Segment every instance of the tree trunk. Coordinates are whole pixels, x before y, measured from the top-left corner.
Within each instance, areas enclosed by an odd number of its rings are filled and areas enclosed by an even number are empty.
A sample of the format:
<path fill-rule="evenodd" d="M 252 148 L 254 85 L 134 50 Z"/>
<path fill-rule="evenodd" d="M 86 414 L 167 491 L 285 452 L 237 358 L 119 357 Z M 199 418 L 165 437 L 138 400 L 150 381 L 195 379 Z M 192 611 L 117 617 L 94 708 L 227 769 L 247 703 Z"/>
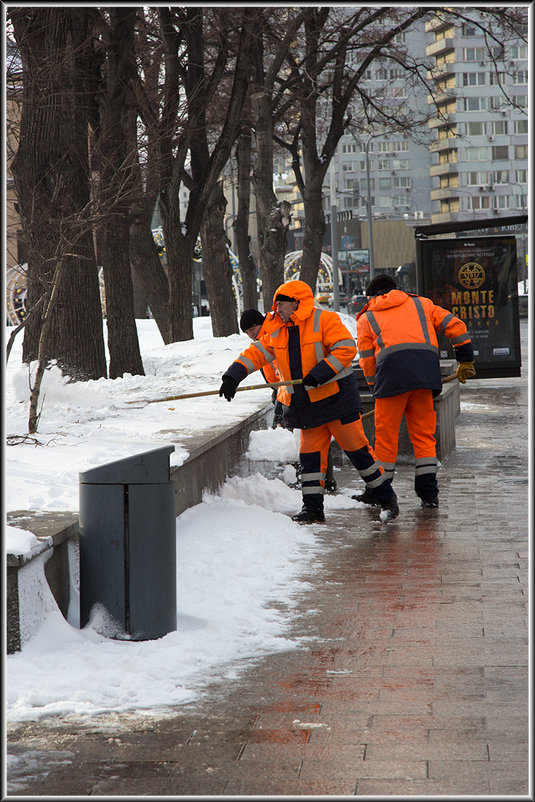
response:
<path fill-rule="evenodd" d="M 206 208 L 201 227 L 202 255 L 202 271 L 207 291 L 211 314 L 212 332 L 215 337 L 222 337 L 239 332 L 237 318 L 237 309 L 236 300 L 232 291 L 232 268 L 227 247 L 224 226 L 224 217 L 226 202 L 221 184 L 218 183 L 212 192 L 209 202 Z"/>
<path fill-rule="evenodd" d="M 137 155 L 130 147 L 129 124 L 130 107 L 129 87 L 133 72 L 132 62 L 135 10 L 121 7 L 109 10 L 111 17 L 104 84 L 100 99 L 100 129 L 96 147 L 101 167 L 100 171 L 103 247 L 103 269 L 106 292 L 106 304 L 110 378 L 116 378 L 125 374 L 144 375 L 135 321 L 133 291 L 129 253 L 129 220 L 134 166 Z"/>
<path fill-rule="evenodd" d="M 243 304 L 243 309 L 257 308 L 258 301 L 257 280 L 257 268 L 251 253 L 249 229 L 251 186 L 251 130 L 249 126 L 243 129 L 239 137 L 236 152 L 238 168 L 238 209 L 235 223 L 236 233 L 237 252 L 241 277 Z"/>
<path fill-rule="evenodd" d="M 131 219 L 129 245 L 130 249 L 130 261 L 137 277 L 141 284 L 149 306 L 165 344 L 170 343 L 169 308 L 169 288 L 167 276 L 156 249 L 150 226 L 150 220 L 140 216 L 133 216 Z"/>
<path fill-rule="evenodd" d="M 315 174 L 307 177 L 305 201 L 305 221 L 300 279 L 309 285 L 315 293 L 326 226 L 322 203 L 322 186 L 324 171 L 316 170 Z"/>
<path fill-rule="evenodd" d="M 78 379 L 96 379 L 107 375 L 97 266 L 94 254 L 89 211 L 88 128 L 87 93 L 90 79 L 92 52 L 87 9 L 45 7 L 13 10 L 11 16 L 23 66 L 23 96 L 19 148 L 12 165 L 28 258 L 27 308 L 33 308 L 45 291 L 50 291 L 58 260 L 65 263 L 64 279 L 57 291 L 56 303 L 51 311 L 46 342 L 41 341 L 42 359 L 56 359 L 64 372 Z M 27 363 L 38 358 L 42 318 L 41 313 L 35 315 L 25 328 L 22 359 Z"/>
<path fill-rule="evenodd" d="M 192 243 L 189 234 L 181 234 L 178 210 L 178 195 L 174 204 L 174 215 L 162 214 L 162 219 L 168 264 L 169 298 L 170 342 L 183 341 L 193 339 L 192 306 L 193 278 L 193 254 L 195 242 Z"/>
<path fill-rule="evenodd" d="M 260 266 L 264 311 L 271 309 L 274 292 L 284 279 L 284 258 L 286 250 L 286 235 L 291 219 L 289 202 L 278 202 L 273 189 L 273 124 L 270 97 L 264 92 L 259 92 L 252 95 L 252 105 L 255 116 L 256 146 L 256 161 L 253 176 L 257 205 L 257 213 L 260 249 Z"/>

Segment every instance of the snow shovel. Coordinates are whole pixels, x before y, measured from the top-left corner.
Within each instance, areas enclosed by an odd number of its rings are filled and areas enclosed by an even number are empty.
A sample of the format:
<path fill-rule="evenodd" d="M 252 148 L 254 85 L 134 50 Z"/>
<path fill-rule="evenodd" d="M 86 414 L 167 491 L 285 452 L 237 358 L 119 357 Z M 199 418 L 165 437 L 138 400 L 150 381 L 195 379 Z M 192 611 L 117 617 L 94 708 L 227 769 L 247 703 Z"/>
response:
<path fill-rule="evenodd" d="M 148 404 L 165 402 L 214 395 L 219 395 L 219 390 L 211 390 L 209 391 L 204 391 L 172 396 L 149 400 L 143 399 L 124 402 L 127 404 L 143 407 Z M 283 386 L 302 384 L 302 379 L 298 380 L 284 381 L 273 383 L 258 384 L 249 386 L 238 386 L 235 392 L 270 388 L 273 389 Z"/>
<path fill-rule="evenodd" d="M 458 377 L 456 372 L 447 376 L 442 379 L 442 384 L 445 384 L 454 380 Z M 361 420 L 367 419 L 367 418 L 371 417 L 374 413 L 374 409 L 373 409 L 361 415 Z"/>

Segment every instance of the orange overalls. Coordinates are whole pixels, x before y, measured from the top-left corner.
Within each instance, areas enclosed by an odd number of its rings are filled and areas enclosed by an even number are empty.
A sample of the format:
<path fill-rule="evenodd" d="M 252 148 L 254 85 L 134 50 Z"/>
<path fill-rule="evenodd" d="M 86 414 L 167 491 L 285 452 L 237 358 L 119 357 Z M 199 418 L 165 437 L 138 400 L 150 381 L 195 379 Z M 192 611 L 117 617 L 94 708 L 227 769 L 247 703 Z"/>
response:
<path fill-rule="evenodd" d="M 437 467 L 435 431 L 436 427 L 436 415 L 433 404 L 433 397 L 440 393 L 442 387 L 437 334 L 443 334 L 450 339 L 458 361 L 473 361 L 473 350 L 465 323 L 445 309 L 436 305 L 428 298 L 394 289 L 374 296 L 357 316 L 357 344 L 360 365 L 375 400 L 375 450 L 388 478 L 393 479 L 398 453 L 399 428 L 404 414 L 415 457 L 415 491 L 420 498 L 428 500 L 438 494 L 436 478 Z"/>

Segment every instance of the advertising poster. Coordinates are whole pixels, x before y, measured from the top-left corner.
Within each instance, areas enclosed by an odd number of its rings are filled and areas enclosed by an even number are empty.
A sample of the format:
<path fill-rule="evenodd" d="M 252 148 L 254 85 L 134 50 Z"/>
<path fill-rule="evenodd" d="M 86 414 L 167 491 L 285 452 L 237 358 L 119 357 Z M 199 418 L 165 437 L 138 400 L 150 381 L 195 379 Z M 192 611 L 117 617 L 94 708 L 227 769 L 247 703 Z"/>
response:
<path fill-rule="evenodd" d="M 420 260 L 421 294 L 426 296 L 464 321 L 473 344 L 475 365 L 478 377 L 519 376 L 521 363 L 517 281 L 516 240 L 514 236 L 425 240 L 418 243 Z M 447 338 L 442 335 L 439 339 L 440 358 L 454 358 L 454 352 Z"/>

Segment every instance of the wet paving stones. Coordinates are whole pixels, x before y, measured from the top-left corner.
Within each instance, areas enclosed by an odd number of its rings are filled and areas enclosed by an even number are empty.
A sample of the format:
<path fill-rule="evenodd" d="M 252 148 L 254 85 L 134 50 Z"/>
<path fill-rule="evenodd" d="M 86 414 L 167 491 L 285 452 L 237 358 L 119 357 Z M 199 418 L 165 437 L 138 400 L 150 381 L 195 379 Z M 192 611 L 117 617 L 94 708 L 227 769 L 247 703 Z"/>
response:
<path fill-rule="evenodd" d="M 298 603 L 291 634 L 302 638 L 300 647 L 249 663 L 236 680 L 210 686 L 198 704 L 176 709 L 170 717 L 102 716 L 85 723 L 57 719 L 8 724 L 8 796 L 15 796 L 361 796 L 527 796 L 529 792 L 528 731 L 528 385 L 526 377 L 467 382 L 460 396 L 470 407 L 456 419 L 457 450 L 446 457 L 439 472 L 440 508 L 422 509 L 413 492 L 412 464 L 399 465 L 395 480 L 401 516 L 389 525 L 378 522 L 376 509 L 340 510 L 328 515 L 326 524 L 314 528 L 325 549 L 310 569 L 309 583 Z M 360 491 L 363 484 L 349 464 L 343 464 L 335 474 L 339 487 Z"/>

